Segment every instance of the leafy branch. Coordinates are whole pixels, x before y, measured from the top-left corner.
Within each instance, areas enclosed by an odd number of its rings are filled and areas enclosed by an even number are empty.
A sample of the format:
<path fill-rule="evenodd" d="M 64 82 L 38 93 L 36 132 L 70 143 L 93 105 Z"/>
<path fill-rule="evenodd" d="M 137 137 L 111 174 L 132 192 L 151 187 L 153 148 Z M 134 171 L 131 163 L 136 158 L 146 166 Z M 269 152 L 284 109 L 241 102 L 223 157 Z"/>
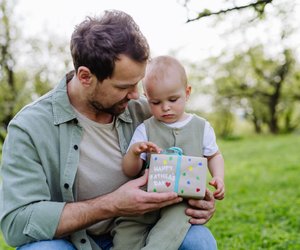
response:
<path fill-rule="evenodd" d="M 274 0 L 258 0 L 258 1 L 244 5 L 239 6 L 235 6 L 231 8 L 224 9 L 217 11 L 211 11 L 207 9 L 202 10 L 204 11 L 198 13 L 197 17 L 189 19 L 186 21 L 187 23 L 195 21 L 205 17 L 212 16 L 217 16 L 222 14 L 226 14 L 233 11 L 237 11 L 245 9 L 253 8 L 258 14 L 258 16 L 262 16 L 264 13 L 265 8 L 267 4 L 269 4 Z M 186 0 L 185 3 L 185 7 L 187 7 L 188 0 Z"/>

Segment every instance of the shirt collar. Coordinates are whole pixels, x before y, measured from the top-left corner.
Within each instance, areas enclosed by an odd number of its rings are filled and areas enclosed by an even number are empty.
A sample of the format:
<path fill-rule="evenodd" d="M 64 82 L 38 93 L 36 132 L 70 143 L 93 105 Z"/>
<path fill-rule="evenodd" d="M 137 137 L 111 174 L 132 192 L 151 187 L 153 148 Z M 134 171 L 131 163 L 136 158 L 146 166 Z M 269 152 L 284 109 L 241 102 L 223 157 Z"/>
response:
<path fill-rule="evenodd" d="M 122 120 L 124 122 L 128 123 L 132 123 L 132 119 L 129 111 L 127 107 L 123 113 L 119 115 L 117 120 Z"/>
<path fill-rule="evenodd" d="M 54 90 L 54 92 L 52 102 L 54 118 L 54 124 L 56 125 L 67 122 L 71 120 L 76 119 L 76 115 L 70 103 L 67 92 L 67 83 L 66 76 L 65 76 Z"/>

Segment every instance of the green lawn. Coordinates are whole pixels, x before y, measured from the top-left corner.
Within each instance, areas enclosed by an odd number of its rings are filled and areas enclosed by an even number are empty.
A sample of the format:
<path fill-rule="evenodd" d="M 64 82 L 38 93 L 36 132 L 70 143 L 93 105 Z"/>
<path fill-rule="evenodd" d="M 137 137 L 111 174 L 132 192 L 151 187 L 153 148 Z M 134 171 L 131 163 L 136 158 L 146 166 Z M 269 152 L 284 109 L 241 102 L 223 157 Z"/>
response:
<path fill-rule="evenodd" d="M 220 141 L 219 144 L 225 158 L 226 170 L 226 198 L 222 201 L 217 202 L 217 210 L 213 218 L 208 225 L 217 239 L 220 250 L 232 250 L 287 249 L 300 249 L 300 190 L 299 186 L 300 180 L 300 135 L 274 136 L 256 137 L 234 141 Z"/>
<path fill-rule="evenodd" d="M 209 227 L 218 241 L 218 246 L 220 250 L 257 250 L 261 249 L 292 250 L 300 249 L 300 189 L 298 185 L 300 182 L 300 135 L 284 135 L 280 136 L 268 136 L 254 137 L 232 141 L 219 141 L 219 145 L 225 158 L 226 170 L 226 198 L 222 201 L 217 201 L 217 210 L 214 217 L 208 224 Z M 0 249 L 6 250 L 11 248 L 6 247 L 2 239 L 0 243 Z"/>

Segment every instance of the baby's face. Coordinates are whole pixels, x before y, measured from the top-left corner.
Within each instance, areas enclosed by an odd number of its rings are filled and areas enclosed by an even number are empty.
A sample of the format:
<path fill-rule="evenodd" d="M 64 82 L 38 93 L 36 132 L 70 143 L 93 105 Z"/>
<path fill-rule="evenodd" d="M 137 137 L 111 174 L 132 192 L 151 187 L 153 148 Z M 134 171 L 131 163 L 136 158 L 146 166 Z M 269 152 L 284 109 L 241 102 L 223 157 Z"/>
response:
<path fill-rule="evenodd" d="M 184 114 L 186 102 L 190 94 L 191 89 L 190 85 L 186 87 L 184 83 L 181 82 L 178 77 L 174 77 L 174 75 L 168 75 L 170 76 L 160 78 L 150 79 L 148 83 L 145 86 L 145 91 L 150 107 L 152 113 L 155 118 L 165 123 L 173 123 L 184 119 Z"/>

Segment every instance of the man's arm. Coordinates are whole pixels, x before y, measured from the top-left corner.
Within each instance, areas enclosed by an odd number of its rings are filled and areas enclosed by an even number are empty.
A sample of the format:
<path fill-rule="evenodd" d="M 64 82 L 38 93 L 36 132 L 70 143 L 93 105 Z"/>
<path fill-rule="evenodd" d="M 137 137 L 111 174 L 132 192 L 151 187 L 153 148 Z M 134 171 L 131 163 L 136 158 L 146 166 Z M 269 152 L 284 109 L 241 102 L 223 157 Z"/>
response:
<path fill-rule="evenodd" d="M 128 182 L 112 193 L 89 200 L 80 202 L 68 203 L 64 207 L 55 235 L 57 237 L 63 237 L 81 229 L 85 228 L 102 220 L 114 217 L 121 216 L 139 215 L 173 204 L 183 201 L 182 198 L 178 197 L 176 193 L 171 192 L 167 193 L 147 193 L 139 188 L 147 183 L 148 171 L 146 171 L 145 175 L 137 179 Z"/>

